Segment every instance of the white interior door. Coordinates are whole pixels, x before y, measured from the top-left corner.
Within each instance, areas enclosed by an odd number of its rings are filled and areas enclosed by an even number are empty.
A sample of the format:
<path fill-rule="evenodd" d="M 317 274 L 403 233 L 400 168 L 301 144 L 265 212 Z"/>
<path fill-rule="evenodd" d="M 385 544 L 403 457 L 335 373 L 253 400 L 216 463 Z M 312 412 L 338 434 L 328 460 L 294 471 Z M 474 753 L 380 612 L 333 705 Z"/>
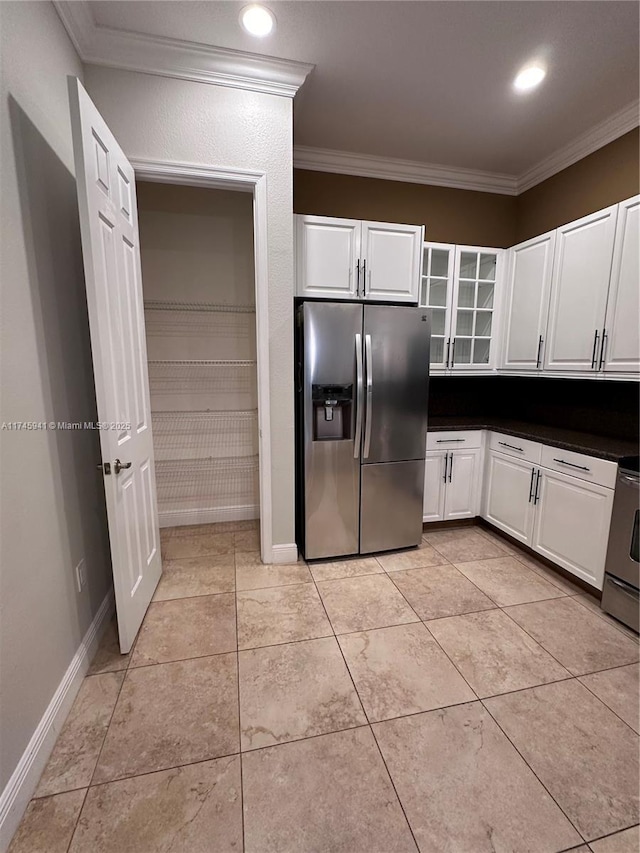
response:
<path fill-rule="evenodd" d="M 640 195 L 619 204 L 611 284 L 608 300 L 606 327 L 606 336 L 603 346 L 602 362 L 606 371 L 636 372 L 640 371 L 640 230 Z"/>
<path fill-rule="evenodd" d="M 100 439 L 121 652 L 129 652 L 161 574 L 161 563 L 144 322 L 138 226 L 134 171 L 77 78 L 69 78 L 70 105 L 90 330 L 99 421 L 108 427 L 100 430 Z"/>

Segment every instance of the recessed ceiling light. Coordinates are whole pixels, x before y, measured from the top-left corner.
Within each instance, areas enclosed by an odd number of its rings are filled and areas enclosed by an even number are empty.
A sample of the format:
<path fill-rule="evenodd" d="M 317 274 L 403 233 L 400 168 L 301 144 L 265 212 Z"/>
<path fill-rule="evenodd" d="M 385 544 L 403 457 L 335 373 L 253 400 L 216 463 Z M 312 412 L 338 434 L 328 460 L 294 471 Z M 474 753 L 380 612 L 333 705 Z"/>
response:
<path fill-rule="evenodd" d="M 546 71 L 541 65 L 533 64 L 524 67 L 518 74 L 514 81 L 514 88 L 519 91 L 528 91 L 533 89 L 539 85 L 546 76 Z"/>
<path fill-rule="evenodd" d="M 244 8 L 240 14 L 240 22 L 243 28 L 250 34 L 257 37 L 265 37 L 271 33 L 275 25 L 275 17 L 271 11 L 262 5 L 252 4 Z"/>

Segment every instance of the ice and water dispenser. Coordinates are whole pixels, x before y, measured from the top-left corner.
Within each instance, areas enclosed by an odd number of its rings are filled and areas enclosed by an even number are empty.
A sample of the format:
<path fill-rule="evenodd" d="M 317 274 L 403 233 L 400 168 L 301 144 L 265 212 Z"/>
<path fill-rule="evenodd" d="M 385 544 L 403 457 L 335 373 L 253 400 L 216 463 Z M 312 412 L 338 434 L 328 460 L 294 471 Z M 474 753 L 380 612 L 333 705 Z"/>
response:
<path fill-rule="evenodd" d="M 333 441 L 352 438 L 352 421 L 353 385 L 328 385 L 312 384 L 313 423 L 313 441 Z"/>

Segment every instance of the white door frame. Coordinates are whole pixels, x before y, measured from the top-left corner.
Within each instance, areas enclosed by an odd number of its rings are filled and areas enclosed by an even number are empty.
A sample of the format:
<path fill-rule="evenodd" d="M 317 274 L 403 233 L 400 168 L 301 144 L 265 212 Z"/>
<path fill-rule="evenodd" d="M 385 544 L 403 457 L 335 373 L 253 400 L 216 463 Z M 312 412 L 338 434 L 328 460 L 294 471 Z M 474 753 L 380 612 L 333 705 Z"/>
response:
<path fill-rule="evenodd" d="M 267 178 L 265 172 L 202 166 L 169 161 L 130 158 L 137 179 L 155 182 L 229 190 L 251 192 L 253 197 L 253 220 L 255 283 L 258 404 L 260 505 L 261 555 L 263 563 L 273 563 L 271 465 L 269 325 L 268 301 L 267 190 Z"/>

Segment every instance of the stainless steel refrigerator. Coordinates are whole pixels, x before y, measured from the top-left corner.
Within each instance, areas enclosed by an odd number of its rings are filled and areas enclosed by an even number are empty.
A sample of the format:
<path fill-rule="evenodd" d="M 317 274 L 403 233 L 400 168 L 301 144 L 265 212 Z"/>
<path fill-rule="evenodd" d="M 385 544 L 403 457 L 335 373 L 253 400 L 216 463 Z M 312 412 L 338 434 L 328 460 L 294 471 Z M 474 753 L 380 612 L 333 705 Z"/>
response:
<path fill-rule="evenodd" d="M 421 541 L 427 414 L 430 332 L 430 318 L 427 310 L 415 307 L 321 302 L 303 302 L 296 310 L 297 331 L 298 501 L 297 530 L 298 544 L 307 560 L 388 550 L 416 545 Z"/>

